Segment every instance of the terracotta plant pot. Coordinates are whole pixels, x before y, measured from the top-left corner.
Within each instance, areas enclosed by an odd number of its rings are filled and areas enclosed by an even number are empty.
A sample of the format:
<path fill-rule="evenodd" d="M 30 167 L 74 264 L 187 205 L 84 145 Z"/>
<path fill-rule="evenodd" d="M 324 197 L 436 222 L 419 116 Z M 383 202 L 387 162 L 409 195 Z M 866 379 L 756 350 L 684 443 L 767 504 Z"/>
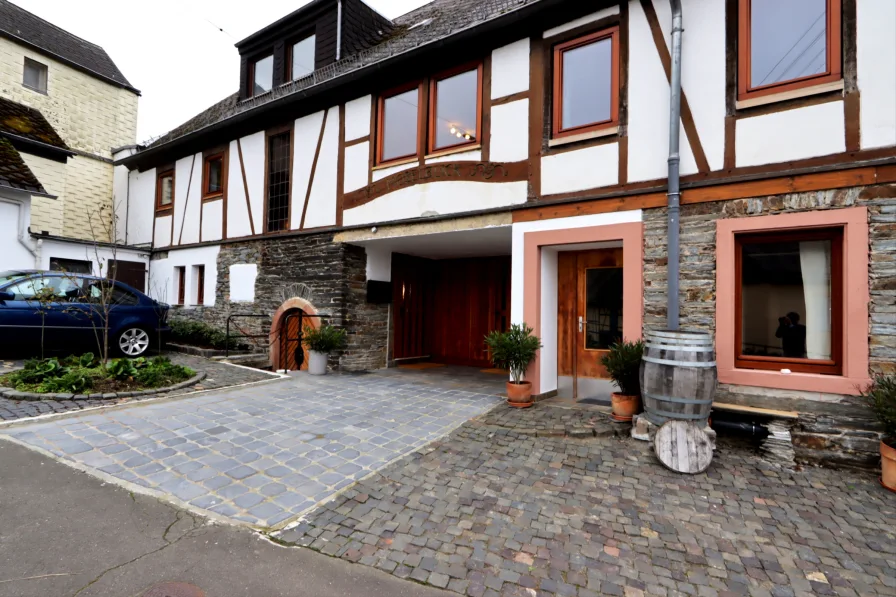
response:
<path fill-rule="evenodd" d="M 639 412 L 640 408 L 640 400 L 639 396 L 633 395 L 626 395 L 615 393 L 611 393 L 612 416 L 615 420 L 623 422 L 632 420 L 633 416 Z"/>
<path fill-rule="evenodd" d="M 883 486 L 892 491 L 896 492 L 896 449 L 882 440 L 880 444 L 881 463 L 882 473 L 881 478 L 881 482 Z M 889 444 L 896 444 L 896 440 L 891 440 Z"/>
<path fill-rule="evenodd" d="M 509 406 L 517 408 L 527 408 L 533 406 L 532 392 L 532 387 L 531 382 L 524 381 L 518 384 L 508 381 L 506 385 Z"/>

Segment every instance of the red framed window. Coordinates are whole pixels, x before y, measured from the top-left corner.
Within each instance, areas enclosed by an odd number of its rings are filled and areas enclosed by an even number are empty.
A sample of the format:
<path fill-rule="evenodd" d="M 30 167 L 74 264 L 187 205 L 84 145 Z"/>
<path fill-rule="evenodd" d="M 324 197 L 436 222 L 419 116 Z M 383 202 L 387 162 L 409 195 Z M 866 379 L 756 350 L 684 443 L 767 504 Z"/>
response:
<path fill-rule="evenodd" d="M 735 235 L 735 368 L 780 370 L 787 369 L 796 372 L 842 375 L 843 291 L 843 228 Z"/>
<path fill-rule="evenodd" d="M 377 165 L 419 156 L 420 112 L 422 101 L 422 83 L 416 82 L 392 90 L 380 96 L 378 101 L 377 122 Z"/>
<path fill-rule="evenodd" d="M 175 192 L 175 173 L 173 168 L 158 172 L 157 176 L 156 195 L 156 211 L 168 211 L 173 209 Z"/>
<path fill-rule="evenodd" d="M 840 80 L 842 75 L 841 34 L 842 26 L 841 0 L 739 0 L 739 37 L 738 99 L 742 100 Z"/>
<path fill-rule="evenodd" d="M 428 122 L 428 149 L 430 153 L 480 143 L 479 132 L 481 128 L 482 100 L 482 64 L 476 64 L 456 68 L 433 77 L 430 83 L 430 96 Z"/>
<path fill-rule="evenodd" d="M 223 197 L 225 190 L 225 156 L 224 152 L 218 152 L 205 157 L 203 171 L 203 191 L 202 196 L 204 200 L 211 200 Z"/>
<path fill-rule="evenodd" d="M 174 267 L 177 281 L 177 305 L 185 305 L 186 276 L 186 267 L 182 266 Z"/>
<path fill-rule="evenodd" d="M 618 125 L 619 111 L 619 27 L 614 27 L 556 45 L 553 49 L 553 94 L 552 133 L 555 138 L 590 132 Z"/>
<path fill-rule="evenodd" d="M 196 292 L 196 304 L 200 306 L 204 305 L 204 297 L 205 275 L 205 265 L 198 265 L 196 268 L 196 283 L 197 287 Z"/>

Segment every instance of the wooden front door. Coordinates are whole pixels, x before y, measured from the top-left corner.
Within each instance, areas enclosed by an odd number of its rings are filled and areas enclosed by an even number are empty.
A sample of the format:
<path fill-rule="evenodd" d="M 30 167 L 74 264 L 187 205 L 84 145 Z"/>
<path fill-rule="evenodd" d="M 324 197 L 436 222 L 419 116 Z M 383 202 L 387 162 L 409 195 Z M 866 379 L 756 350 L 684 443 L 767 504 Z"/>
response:
<path fill-rule="evenodd" d="M 622 248 L 614 248 L 575 252 L 561 252 L 558 257 L 558 374 L 573 377 L 573 398 L 583 398 L 581 390 L 588 379 L 607 379 L 608 375 L 600 361 L 612 344 L 622 339 L 623 311 L 623 291 Z"/>

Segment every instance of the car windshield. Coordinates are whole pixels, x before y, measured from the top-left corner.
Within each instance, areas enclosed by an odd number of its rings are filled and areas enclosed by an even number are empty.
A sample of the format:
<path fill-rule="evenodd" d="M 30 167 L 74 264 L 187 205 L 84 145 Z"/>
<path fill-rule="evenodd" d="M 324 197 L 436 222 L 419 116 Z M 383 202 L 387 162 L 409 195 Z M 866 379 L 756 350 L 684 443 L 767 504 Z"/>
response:
<path fill-rule="evenodd" d="M 0 286 L 1 286 L 13 280 L 29 275 L 29 272 L 13 271 L 4 271 L 0 273 Z"/>

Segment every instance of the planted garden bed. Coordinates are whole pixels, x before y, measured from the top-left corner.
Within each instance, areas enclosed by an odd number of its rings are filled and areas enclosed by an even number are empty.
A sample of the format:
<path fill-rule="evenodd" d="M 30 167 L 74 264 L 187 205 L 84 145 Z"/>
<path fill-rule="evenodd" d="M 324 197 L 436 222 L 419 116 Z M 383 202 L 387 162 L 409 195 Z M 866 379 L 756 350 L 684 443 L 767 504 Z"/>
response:
<path fill-rule="evenodd" d="M 145 358 L 112 360 L 105 365 L 90 353 L 60 359 L 54 358 L 26 361 L 24 369 L 0 376 L 0 396 L 20 400 L 117 398 L 138 395 L 163 393 L 195 384 L 205 377 L 204 373 L 198 374 L 190 368 L 172 363 L 167 357 L 161 356 L 150 359 Z"/>

